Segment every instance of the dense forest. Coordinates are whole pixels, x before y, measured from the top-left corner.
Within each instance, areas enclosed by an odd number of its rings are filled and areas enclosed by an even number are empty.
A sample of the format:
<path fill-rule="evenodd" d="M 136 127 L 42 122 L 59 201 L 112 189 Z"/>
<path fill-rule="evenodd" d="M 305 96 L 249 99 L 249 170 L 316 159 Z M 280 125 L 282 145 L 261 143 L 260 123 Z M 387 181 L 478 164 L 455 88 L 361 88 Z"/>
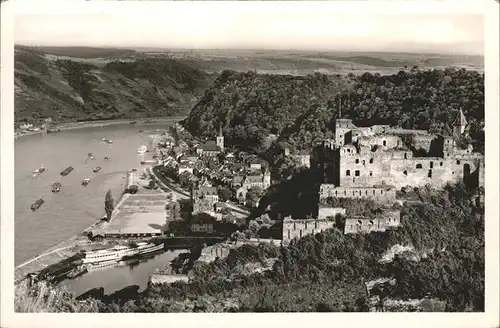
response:
<path fill-rule="evenodd" d="M 341 114 L 343 118 L 350 118 L 361 127 L 376 124 L 386 124 L 415 129 L 427 129 L 434 133 L 450 134 L 452 130 L 451 123 L 461 107 L 470 125 L 470 137 L 480 146 L 484 141 L 484 74 L 474 71 L 450 68 L 444 69 L 421 70 L 414 68 L 391 75 L 385 75 L 366 73 L 358 76 L 351 74 L 345 76 L 316 74 L 303 77 L 276 75 L 267 75 L 224 71 L 216 80 L 213 86 L 206 91 L 205 95 L 193 109 L 185 122 L 186 127 L 194 134 L 213 137 L 221 126 L 229 144 L 261 151 L 266 143 L 266 139 L 271 133 L 279 136 L 277 142 L 287 141 L 293 149 L 309 149 L 325 137 L 331 137 L 335 119 Z"/>
<path fill-rule="evenodd" d="M 15 123 L 28 122 L 39 125 L 44 118 L 51 117 L 55 123 L 73 122 L 87 120 L 181 116 L 186 115 L 212 81 L 212 76 L 181 61 L 166 58 L 162 59 L 143 59 L 123 61 L 113 61 L 98 59 L 79 60 L 60 57 L 50 59 L 35 49 L 23 47 L 15 49 Z"/>
<path fill-rule="evenodd" d="M 404 191 L 410 199 L 418 199 L 422 202 L 406 204 L 401 208 L 402 225 L 398 229 L 364 235 L 345 235 L 335 228 L 315 235 L 309 235 L 282 248 L 263 244 L 256 246 L 246 245 L 231 251 L 227 258 L 216 260 L 208 264 L 195 263 L 192 282 L 151 287 L 143 292 L 138 292 L 138 286 L 132 286 L 110 295 L 104 295 L 103 290 L 97 289 L 77 299 L 66 293 L 59 298 L 63 304 L 59 307 L 68 311 L 115 312 L 176 312 L 191 311 L 200 312 L 223 311 L 368 311 L 368 298 L 362 282 L 384 277 L 395 279 L 395 284 L 377 288 L 372 291 L 382 299 L 412 299 L 435 298 L 445 302 L 445 311 L 484 311 L 484 208 L 473 201 L 473 192 L 461 183 L 437 190 L 430 187 L 416 188 Z M 398 254 L 391 260 L 380 261 L 394 245 L 410 246 L 413 250 Z M 354 213 L 360 209 L 356 202 L 344 205 Z M 259 272 L 248 268 L 265 268 L 267 264 L 267 271 Z M 16 302 L 20 308 L 24 303 Z"/>

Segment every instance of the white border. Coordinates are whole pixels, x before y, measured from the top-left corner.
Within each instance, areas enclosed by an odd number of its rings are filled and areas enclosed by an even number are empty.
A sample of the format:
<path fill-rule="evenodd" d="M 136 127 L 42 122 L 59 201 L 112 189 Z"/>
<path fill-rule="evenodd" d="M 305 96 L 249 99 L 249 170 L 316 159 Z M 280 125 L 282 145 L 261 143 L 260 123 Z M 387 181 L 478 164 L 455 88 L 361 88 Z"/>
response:
<path fill-rule="evenodd" d="M 99 1 L 95 2 L 73 1 L 10 1 L 2 3 L 1 94 L 1 266 L 1 327 L 64 327 L 81 325 L 87 327 L 106 327 L 116 324 L 122 326 L 172 326 L 191 327 L 208 326 L 212 327 L 257 326 L 286 326 L 311 327 L 323 325 L 345 327 L 355 326 L 384 327 L 392 326 L 419 327 L 498 327 L 499 323 L 499 273 L 498 269 L 499 257 L 498 173 L 499 161 L 498 153 L 499 67 L 499 31 L 498 4 L 495 0 L 473 1 L 398 1 L 304 2 L 197 2 Z M 74 13 L 85 14 L 106 13 L 136 15 L 149 10 L 167 10 L 175 8 L 177 12 L 203 11 L 206 6 L 219 6 L 221 11 L 233 6 L 239 10 L 256 11 L 295 10 L 300 13 L 307 12 L 307 7 L 312 5 L 321 6 L 325 9 L 352 13 L 369 11 L 374 14 L 461 13 L 479 13 L 485 15 L 486 129 L 486 244 L 486 313 L 455 314 L 451 313 L 354 313 L 311 314 L 307 313 L 267 314 L 60 314 L 18 314 L 13 311 L 14 189 L 13 90 L 13 13 L 64 14 Z M 55 7 L 48 3 L 58 3 Z"/>

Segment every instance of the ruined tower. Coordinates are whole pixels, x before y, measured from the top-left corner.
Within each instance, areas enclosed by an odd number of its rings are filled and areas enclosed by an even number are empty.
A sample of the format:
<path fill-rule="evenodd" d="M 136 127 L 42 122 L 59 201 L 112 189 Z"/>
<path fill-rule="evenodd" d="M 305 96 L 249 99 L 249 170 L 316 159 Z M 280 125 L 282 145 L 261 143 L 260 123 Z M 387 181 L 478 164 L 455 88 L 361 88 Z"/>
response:
<path fill-rule="evenodd" d="M 222 152 L 224 151 L 224 137 L 222 131 L 222 127 L 219 127 L 219 134 L 216 139 L 216 143 L 218 147 L 219 146 Z"/>
<path fill-rule="evenodd" d="M 455 141 L 459 140 L 463 134 L 465 130 L 467 123 L 467 122 L 462 110 L 460 108 L 460 110 L 452 124 L 453 124 L 453 137 Z"/>

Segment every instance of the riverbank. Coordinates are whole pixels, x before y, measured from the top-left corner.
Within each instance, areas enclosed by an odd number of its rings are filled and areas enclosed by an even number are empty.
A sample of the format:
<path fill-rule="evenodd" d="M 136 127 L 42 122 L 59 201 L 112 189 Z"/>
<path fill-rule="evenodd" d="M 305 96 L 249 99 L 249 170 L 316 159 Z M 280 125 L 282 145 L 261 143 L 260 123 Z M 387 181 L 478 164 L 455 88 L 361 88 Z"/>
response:
<path fill-rule="evenodd" d="M 102 245 L 104 242 L 94 243 L 89 240 L 86 233 L 95 229 L 101 228 L 107 223 L 100 218 L 98 220 L 88 227 L 77 234 L 64 241 L 63 241 L 52 247 L 51 247 L 41 254 L 15 267 L 15 283 L 18 283 L 25 278 L 27 274 L 37 272 L 48 266 L 56 263 L 75 254 L 86 247 L 90 247 L 96 245 Z M 127 194 L 123 194 L 115 205 L 115 208 L 119 208 L 127 197 Z M 117 212 L 116 210 L 111 217 L 110 221 L 113 219 Z"/>
<path fill-rule="evenodd" d="M 107 127 L 107 126 L 127 124 L 140 125 L 152 125 L 165 123 L 169 123 L 173 121 L 178 121 L 183 120 L 187 116 L 176 116 L 172 117 L 147 118 L 133 119 L 116 119 L 110 120 L 88 121 L 69 123 L 61 123 L 53 128 L 59 130 L 58 132 L 76 129 L 87 128 Z M 46 132 L 42 130 L 38 131 L 28 131 L 22 132 L 16 129 L 14 137 L 16 139 L 21 137 L 46 133 Z M 56 131 L 51 133 L 57 133 Z"/>

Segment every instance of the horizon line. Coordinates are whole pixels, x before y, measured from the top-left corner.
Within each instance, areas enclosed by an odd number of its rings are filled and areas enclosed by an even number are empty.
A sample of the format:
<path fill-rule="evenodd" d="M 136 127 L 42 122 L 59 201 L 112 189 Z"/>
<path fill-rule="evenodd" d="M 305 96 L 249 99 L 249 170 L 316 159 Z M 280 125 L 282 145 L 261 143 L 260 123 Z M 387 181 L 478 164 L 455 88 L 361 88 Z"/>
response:
<path fill-rule="evenodd" d="M 407 50 L 389 50 L 385 49 L 375 50 L 356 50 L 340 49 L 336 50 L 332 49 L 323 49 L 319 48 L 311 49 L 287 48 L 253 48 L 245 47 L 237 48 L 233 47 L 227 48 L 193 48 L 173 47 L 151 46 L 116 46 L 94 45 L 51 45 L 14 43 L 14 47 L 19 46 L 37 48 L 41 48 L 45 47 L 50 48 L 84 48 L 107 49 L 127 50 L 136 51 L 139 49 L 152 49 L 170 51 L 168 50 L 197 51 L 223 50 L 230 51 L 260 51 L 305 52 L 346 52 L 369 53 L 390 53 L 413 54 L 439 55 L 458 56 L 468 56 L 485 57 L 484 53 L 476 53 L 464 51 L 451 51 L 445 52 L 426 50 L 417 50 L 413 51 Z"/>

